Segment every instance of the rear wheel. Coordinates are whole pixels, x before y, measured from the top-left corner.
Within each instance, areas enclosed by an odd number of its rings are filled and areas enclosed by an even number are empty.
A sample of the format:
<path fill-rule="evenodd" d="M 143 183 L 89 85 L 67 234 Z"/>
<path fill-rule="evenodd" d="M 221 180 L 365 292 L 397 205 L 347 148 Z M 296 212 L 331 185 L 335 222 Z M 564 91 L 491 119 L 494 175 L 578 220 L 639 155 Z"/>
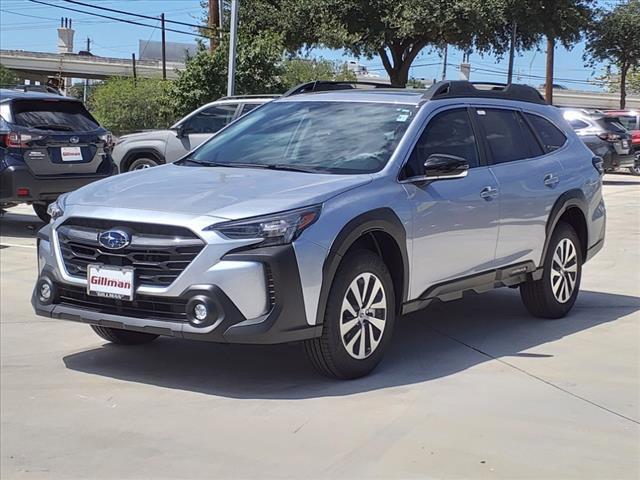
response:
<path fill-rule="evenodd" d="M 159 165 L 158 161 L 152 158 L 148 157 L 141 157 L 132 161 L 129 166 L 127 171 L 132 171 L 145 169 L 154 167 Z"/>
<path fill-rule="evenodd" d="M 336 273 L 326 306 L 322 337 L 305 342 L 306 353 L 315 368 L 324 375 L 342 379 L 358 378 L 368 374 L 375 368 L 382 358 L 392 335 L 395 319 L 395 299 L 392 278 L 386 266 L 380 257 L 369 251 L 361 250 L 353 253 L 345 258 Z"/>
<path fill-rule="evenodd" d="M 520 286 L 521 297 L 525 306 L 532 315 L 542 318 L 556 319 L 565 316 L 572 308 L 577 298 L 581 281 L 582 259 L 581 243 L 574 229 L 568 224 L 561 221 L 557 226 L 552 236 L 544 263 L 543 277 L 537 281 L 528 281 Z"/>
<path fill-rule="evenodd" d="M 47 202 L 45 203 L 35 203 L 32 205 L 33 209 L 36 214 L 43 222 L 48 223 L 50 222 L 51 218 L 47 212 L 48 207 L 51 203 L 52 202 Z"/>
<path fill-rule="evenodd" d="M 98 336 L 114 344 L 127 345 L 139 345 L 148 343 L 159 337 L 155 334 L 153 334 L 126 330 L 92 325 L 91 327 Z"/>
<path fill-rule="evenodd" d="M 634 166 L 629 168 L 630 173 L 636 176 L 640 176 L 640 152 L 636 153 L 636 159 L 635 164 Z"/>

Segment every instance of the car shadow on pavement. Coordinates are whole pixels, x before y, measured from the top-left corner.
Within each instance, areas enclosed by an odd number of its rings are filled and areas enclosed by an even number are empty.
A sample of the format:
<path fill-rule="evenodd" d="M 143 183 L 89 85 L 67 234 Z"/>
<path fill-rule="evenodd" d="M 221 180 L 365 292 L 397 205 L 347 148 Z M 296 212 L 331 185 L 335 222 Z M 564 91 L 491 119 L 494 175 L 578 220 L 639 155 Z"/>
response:
<path fill-rule="evenodd" d="M 527 350 L 623 317 L 640 309 L 640 298 L 613 294 L 586 291 L 582 292 L 572 313 L 562 320 L 542 320 L 530 317 L 522 305 L 517 291 L 505 289 L 444 304 L 433 304 L 424 310 L 402 318 L 397 324 L 390 350 L 378 368 L 368 377 L 351 381 L 340 381 L 325 378 L 316 374 L 307 361 L 300 345 L 251 346 L 247 345 L 225 345 L 166 338 L 141 347 L 123 347 L 107 344 L 99 348 L 68 355 L 63 360 L 68 369 L 128 381 L 231 398 L 256 399 L 300 399 L 350 395 L 375 390 L 424 382 L 460 372 L 495 357 L 523 356 L 543 361 L 550 356 L 543 351 L 527 354 Z"/>
<path fill-rule="evenodd" d="M 0 235 L 5 237 L 20 238 L 35 238 L 39 230 L 45 225 L 35 214 L 31 215 L 7 211 L 0 218 Z"/>

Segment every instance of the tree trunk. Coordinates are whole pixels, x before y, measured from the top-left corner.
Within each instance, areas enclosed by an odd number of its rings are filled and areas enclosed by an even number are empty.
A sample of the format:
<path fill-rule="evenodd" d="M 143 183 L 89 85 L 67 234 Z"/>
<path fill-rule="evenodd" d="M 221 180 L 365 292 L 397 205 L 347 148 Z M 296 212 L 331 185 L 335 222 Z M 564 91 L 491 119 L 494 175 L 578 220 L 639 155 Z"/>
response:
<path fill-rule="evenodd" d="M 629 67 L 627 64 L 623 64 L 621 69 L 620 82 L 620 109 L 623 110 L 626 108 L 626 86 L 627 78 Z"/>
<path fill-rule="evenodd" d="M 547 47 L 546 70 L 545 93 L 546 100 L 548 104 L 553 105 L 553 90 L 554 68 L 555 38 L 549 35 L 547 37 Z"/>
<path fill-rule="evenodd" d="M 382 61 L 383 65 L 389 76 L 391 84 L 398 87 L 405 88 L 409 78 L 409 71 L 412 63 L 421 50 L 426 46 L 426 42 L 417 41 L 419 42 L 404 44 L 389 44 L 388 47 L 393 60 L 392 65 L 386 46 L 379 49 L 378 53 Z"/>

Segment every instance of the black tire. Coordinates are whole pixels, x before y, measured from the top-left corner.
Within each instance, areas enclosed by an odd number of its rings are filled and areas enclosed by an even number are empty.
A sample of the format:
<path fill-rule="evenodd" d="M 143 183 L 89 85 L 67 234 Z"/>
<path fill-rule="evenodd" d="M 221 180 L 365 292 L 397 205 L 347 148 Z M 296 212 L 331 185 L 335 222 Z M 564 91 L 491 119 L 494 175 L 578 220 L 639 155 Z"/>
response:
<path fill-rule="evenodd" d="M 630 173 L 635 176 L 640 176 L 640 152 L 639 152 L 637 153 L 636 154 L 636 158 L 634 166 L 629 168 Z"/>
<path fill-rule="evenodd" d="M 32 207 L 37 216 L 45 223 L 49 223 L 51 219 L 47 212 L 48 206 L 49 206 L 51 202 L 46 202 L 48 203 L 33 203 Z"/>
<path fill-rule="evenodd" d="M 305 351 L 312 364 L 321 374 L 338 379 L 352 379 L 368 375 L 380 362 L 392 337 L 395 320 L 395 298 L 392 278 L 385 264 L 379 256 L 367 250 L 358 250 L 345 257 L 337 271 L 332 284 L 326 306 L 322 336 L 305 342 Z M 345 320 L 342 309 L 343 301 L 347 297 L 351 284 L 363 274 L 374 274 L 369 279 L 369 291 L 364 292 L 364 303 L 374 303 L 366 309 L 373 316 L 372 320 L 379 324 L 380 318 L 385 316 L 383 329 L 376 328 L 371 321 L 357 317 Z M 352 353 L 363 347 L 366 358 L 356 359 L 348 352 L 340 331 L 341 325 L 356 321 L 346 337 L 355 341 L 352 347 Z M 382 296 L 378 291 L 374 293 L 374 289 L 381 285 L 386 304 L 386 317 L 375 305 L 381 303 Z M 366 337 L 361 345 L 357 338 Z M 364 278 L 362 283 L 357 283 L 358 287 L 364 286 Z M 374 347 L 373 342 L 378 342 Z"/>
<path fill-rule="evenodd" d="M 128 172 L 147 168 L 151 168 L 159 165 L 159 163 L 156 159 L 149 157 L 139 157 L 132 161 L 129 165 L 127 169 Z"/>
<path fill-rule="evenodd" d="M 98 336 L 112 343 L 120 345 L 139 345 L 148 343 L 158 338 L 158 335 L 154 334 L 139 332 L 100 326 L 91 325 L 91 327 Z"/>
<path fill-rule="evenodd" d="M 544 262 L 543 275 L 541 279 L 537 281 L 530 280 L 520 286 L 520 292 L 523 303 L 529 312 L 536 317 L 550 319 L 556 319 L 564 317 L 572 309 L 579 293 L 583 259 L 583 254 L 579 238 L 572 226 L 561 221 L 556 227 L 552 235 Z M 566 273 L 562 267 L 562 273 L 552 273 L 552 269 L 558 269 L 558 264 L 554 260 L 554 256 L 559 247 L 564 240 L 569 240 L 575 249 L 575 277 L 568 271 L 573 266 L 568 267 Z M 570 279 L 574 279 L 573 289 L 569 292 L 561 289 L 565 282 L 570 285 Z M 554 292 L 554 285 L 561 290 L 560 297 L 566 297 L 559 300 Z M 552 285 L 552 275 L 556 276 Z"/>

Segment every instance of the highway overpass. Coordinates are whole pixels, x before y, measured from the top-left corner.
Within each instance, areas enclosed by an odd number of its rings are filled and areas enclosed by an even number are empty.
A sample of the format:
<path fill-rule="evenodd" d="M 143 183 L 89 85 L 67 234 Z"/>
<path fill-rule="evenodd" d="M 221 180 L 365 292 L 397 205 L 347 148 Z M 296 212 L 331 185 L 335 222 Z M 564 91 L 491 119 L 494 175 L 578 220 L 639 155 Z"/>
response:
<path fill-rule="evenodd" d="M 62 54 L 24 51 L 20 50 L 0 50 L 0 63 L 27 78 L 54 76 L 59 76 L 67 78 L 74 78 L 103 79 L 114 76 L 133 76 L 133 71 L 132 59 L 114 58 L 63 53 Z M 162 65 L 160 61 L 150 60 L 136 60 L 136 73 L 138 77 L 155 78 L 162 78 Z M 184 63 L 167 62 L 166 70 L 168 79 L 177 79 L 177 69 L 184 69 Z"/>

